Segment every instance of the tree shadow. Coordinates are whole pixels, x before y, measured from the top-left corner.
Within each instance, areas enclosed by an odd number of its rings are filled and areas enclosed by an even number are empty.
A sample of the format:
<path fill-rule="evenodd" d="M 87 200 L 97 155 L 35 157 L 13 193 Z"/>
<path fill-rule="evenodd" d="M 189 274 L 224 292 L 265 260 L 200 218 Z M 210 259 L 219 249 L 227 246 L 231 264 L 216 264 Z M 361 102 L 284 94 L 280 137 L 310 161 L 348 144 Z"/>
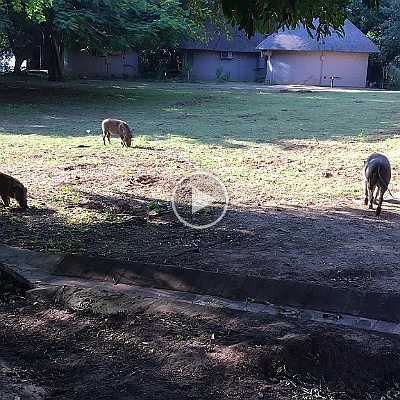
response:
<path fill-rule="evenodd" d="M 6 117 L 2 122 L 3 134 L 14 135 L 35 135 L 60 138 L 83 137 L 101 130 L 100 126 L 102 118 L 111 117 L 124 119 L 135 128 L 137 136 L 144 135 L 149 141 L 169 140 L 171 136 L 204 144 L 212 144 L 228 148 L 242 148 L 254 143 L 270 143 L 277 144 L 295 139 L 324 141 L 346 139 L 373 142 L 382 140 L 388 136 L 384 132 L 397 132 L 398 119 L 396 115 L 395 103 L 389 98 L 395 94 L 380 94 L 387 97 L 380 102 L 374 100 L 374 92 L 360 92 L 352 95 L 348 102 L 357 104 L 357 110 L 349 111 L 342 100 L 340 92 L 330 94 L 305 91 L 278 92 L 269 90 L 249 89 L 239 91 L 229 86 L 223 91 L 212 88 L 206 91 L 212 95 L 204 95 L 204 88 L 187 85 L 163 86 L 157 83 L 146 88 L 136 83 L 127 83 L 125 87 L 117 87 L 111 82 L 74 82 L 56 85 L 47 83 L 20 84 L 0 82 L 3 95 L 0 104 Z M 259 101 L 255 101 L 252 110 L 246 104 L 247 91 L 258 93 Z M 359 117 L 374 112 L 384 114 L 384 126 L 378 121 Z M 329 104 L 335 105 L 340 109 L 328 113 Z M 304 109 L 313 111 L 304 116 Z M 114 115 L 110 116 L 110 109 Z"/>
<path fill-rule="evenodd" d="M 231 207 L 220 222 L 205 229 L 193 229 L 185 225 L 177 218 L 170 202 L 155 198 L 122 195 L 113 197 L 81 192 L 79 198 L 85 199 L 68 205 L 62 213 L 37 206 L 25 212 L 5 212 L 0 208 L 1 240 L 7 244 L 39 251 L 71 253 L 105 257 L 145 264 L 150 263 L 195 269 L 202 271 L 306 282 L 338 287 L 398 293 L 398 260 L 400 253 L 397 244 L 400 239 L 400 233 L 397 227 L 399 220 L 399 203 L 385 201 L 379 217 L 362 205 L 358 207 L 340 207 L 319 209 L 285 206 L 246 208 Z M 203 221 L 196 217 L 188 222 L 197 223 Z M 190 217 L 190 206 L 183 218 Z M 213 212 L 218 216 L 218 206 Z"/>
<path fill-rule="evenodd" d="M 363 343 L 347 337 L 337 328 L 321 328 L 279 317 L 275 318 L 208 307 L 204 317 L 201 310 L 192 305 L 180 316 L 183 307 L 174 309 L 153 301 L 143 304 L 134 297 L 135 311 L 97 316 L 91 312 L 92 299 L 82 299 L 78 313 L 59 308 L 28 308 L 1 320 L 2 354 L 14 369 L 25 377 L 23 370 L 40 371 L 40 376 L 32 371 L 29 376 L 32 382 L 52 389 L 52 395 L 73 399 L 87 396 L 107 398 L 108 393 L 119 393 L 119 398 L 140 398 L 185 399 L 189 392 L 200 398 L 212 398 L 218 390 L 232 395 L 235 387 L 227 377 L 235 377 L 244 365 L 253 365 L 243 379 L 258 385 L 296 376 L 304 383 L 308 375 L 323 371 L 327 388 L 334 389 L 339 382 L 351 390 L 364 390 L 373 375 L 381 391 L 389 389 L 387 377 L 398 372 L 397 354 L 385 351 L 384 370 L 376 368 L 376 357 L 365 351 L 365 343 L 377 343 L 370 339 Z M 249 288 L 254 277 L 306 285 L 328 286 L 345 290 L 376 291 L 398 294 L 398 242 L 399 202 L 385 201 L 380 217 L 361 206 L 318 209 L 284 206 L 244 209 L 231 207 L 220 223 L 205 230 L 190 229 L 177 220 L 169 203 L 156 198 L 97 195 L 81 192 L 86 201 L 67 208 L 70 218 L 79 210 L 92 210 L 106 215 L 103 220 L 73 221 L 45 207 L 38 206 L 26 211 L 0 209 L 1 240 L 8 244 L 43 252 L 61 251 L 95 257 L 95 272 L 102 272 L 101 256 L 114 270 L 120 261 L 139 268 L 142 275 L 153 274 L 152 264 L 159 266 L 154 276 L 161 285 L 169 282 L 171 290 L 192 284 L 193 271 L 199 271 L 203 278 L 205 292 L 229 279 L 229 289 L 234 293 L 237 277 L 245 277 Z M 113 301 L 121 302 L 120 294 L 104 294 L 100 303 L 106 311 Z M 168 281 L 168 267 L 186 269 L 177 282 Z M 365 366 L 355 381 L 352 372 L 359 361 Z M 294 285 L 290 291 L 287 287 L 280 295 L 282 299 L 293 298 Z M 190 359 L 194 364 L 183 374 L 177 370 Z M 258 299 L 257 286 L 252 286 L 252 298 Z M 319 354 L 324 354 L 323 363 L 315 363 Z M 287 368 L 285 376 L 279 366 L 283 363 Z M 220 277 L 214 282 L 208 272 Z M 371 374 L 365 375 L 366 367 Z"/>
<path fill-rule="evenodd" d="M 0 359 L 3 394 L 33 391 L 31 399 L 55 397 L 73 399 L 89 398 L 158 400 L 245 398 L 263 397 L 273 395 L 293 398 L 306 390 L 318 390 L 318 394 L 336 392 L 338 388 L 350 398 L 359 398 L 366 393 L 383 394 L 391 388 L 398 374 L 399 344 L 396 338 L 372 336 L 362 332 L 347 332 L 338 327 L 321 327 L 312 322 L 298 321 L 281 316 L 273 317 L 202 306 L 178 304 L 106 293 L 75 291 L 75 300 L 70 296 L 71 303 L 46 304 L 17 302 L 13 305 L 2 305 L 0 322 L 2 355 Z M 127 311 L 108 312 L 107 308 L 122 302 L 131 304 Z M 101 312 L 92 312 L 94 301 L 103 304 Z"/>

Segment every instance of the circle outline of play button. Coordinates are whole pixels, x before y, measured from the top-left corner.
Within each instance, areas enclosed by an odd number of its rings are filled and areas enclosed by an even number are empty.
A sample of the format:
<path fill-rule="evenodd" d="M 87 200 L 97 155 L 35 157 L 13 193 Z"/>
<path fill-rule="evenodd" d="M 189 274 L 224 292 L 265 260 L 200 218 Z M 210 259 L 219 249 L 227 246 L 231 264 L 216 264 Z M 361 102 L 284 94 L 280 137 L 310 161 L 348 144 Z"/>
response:
<path fill-rule="evenodd" d="M 198 171 L 189 174 L 178 181 L 173 190 L 171 203 L 174 212 L 179 221 L 185 225 L 194 229 L 205 229 L 211 227 L 220 222 L 227 212 L 229 201 L 229 196 L 226 188 L 222 181 L 217 177 L 210 173 L 202 171 Z M 201 210 L 211 206 L 213 202 L 217 202 L 221 203 L 222 197 L 224 198 L 224 206 L 222 211 L 218 218 L 216 218 L 213 222 L 202 225 L 196 225 L 184 219 L 179 213 L 177 209 L 175 200 L 177 196 L 177 192 L 180 187 L 184 187 L 185 180 L 189 182 L 192 178 L 200 178 L 215 182 L 215 186 L 219 187 L 222 195 L 220 200 L 207 193 L 203 190 L 201 190 L 193 184 L 189 185 L 191 192 L 191 211 L 192 215 Z"/>

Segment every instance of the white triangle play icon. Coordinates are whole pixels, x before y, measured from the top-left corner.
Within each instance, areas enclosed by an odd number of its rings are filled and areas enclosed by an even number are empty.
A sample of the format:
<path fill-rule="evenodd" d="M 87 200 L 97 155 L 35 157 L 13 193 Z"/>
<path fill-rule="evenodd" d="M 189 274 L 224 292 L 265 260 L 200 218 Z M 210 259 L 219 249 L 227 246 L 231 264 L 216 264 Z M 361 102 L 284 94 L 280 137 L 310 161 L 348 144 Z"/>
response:
<path fill-rule="evenodd" d="M 211 204 L 217 200 L 213 197 L 205 193 L 198 189 L 194 186 L 192 186 L 192 214 L 193 214 L 211 205 L 213 205 Z"/>
<path fill-rule="evenodd" d="M 198 171 L 190 174 L 180 179 L 176 184 L 173 190 L 171 203 L 174 212 L 179 221 L 188 227 L 195 229 L 205 229 L 211 227 L 220 222 L 227 212 L 229 199 L 228 193 L 226 188 L 222 181 L 217 177 L 207 172 Z M 187 220 L 188 205 L 191 209 L 191 218 Z M 195 214 L 201 211 L 203 210 L 204 215 L 200 214 L 195 217 Z M 183 211 L 183 215 L 179 214 Z M 211 209 L 207 210 L 208 206 Z"/>

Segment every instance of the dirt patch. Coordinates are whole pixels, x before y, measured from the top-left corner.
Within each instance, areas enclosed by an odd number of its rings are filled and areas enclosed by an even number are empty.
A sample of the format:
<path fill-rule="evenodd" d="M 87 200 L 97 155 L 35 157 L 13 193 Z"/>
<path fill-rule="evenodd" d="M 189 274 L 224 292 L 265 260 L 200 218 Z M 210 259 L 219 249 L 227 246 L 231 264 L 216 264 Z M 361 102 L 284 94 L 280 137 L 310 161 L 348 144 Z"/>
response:
<path fill-rule="evenodd" d="M 46 304 L 24 300 L 19 296 L 0 303 L 0 377 L 1 383 L 0 398 L 49 399 L 115 398 L 126 399 L 267 399 L 319 398 L 346 399 L 397 398 L 388 396 L 396 393 L 400 355 L 399 338 L 333 328 L 289 319 L 243 313 L 230 310 L 144 299 L 131 296 L 78 289 L 76 295 L 81 300 L 72 309 L 67 305 Z"/>
<path fill-rule="evenodd" d="M 236 115 L 238 116 L 236 117 L 241 118 L 250 118 L 257 117 L 261 115 L 261 113 L 241 113 Z"/>
<path fill-rule="evenodd" d="M 90 189 L 80 185 L 81 191 L 73 193 L 58 192 L 58 196 L 65 196 L 67 218 L 73 223 L 66 223 L 64 217 L 47 206 L 34 206 L 25 213 L 14 207 L 0 215 L 1 224 L 0 231 L 4 242 L 12 246 L 23 247 L 38 251 L 59 251 L 97 255 L 134 261 L 173 265 L 210 271 L 243 274 L 243 266 L 252 266 L 246 269 L 246 274 L 271 278 L 281 278 L 346 288 L 399 293 L 400 272 L 398 268 L 399 250 L 397 244 L 400 240 L 398 227 L 399 216 L 387 202 L 380 218 L 361 208 L 345 208 L 318 210 L 276 206 L 269 209 L 260 208 L 255 210 L 231 209 L 218 225 L 203 231 L 190 230 L 178 222 L 170 203 L 161 200 L 144 198 L 112 197 L 90 193 Z M 130 187 L 145 189 L 160 181 L 154 176 L 139 174 L 127 182 Z M 102 220 L 92 221 L 92 213 L 100 213 Z M 93 174 L 90 185 L 95 183 Z"/>
<path fill-rule="evenodd" d="M 209 102 L 212 98 L 212 96 L 203 96 L 194 100 L 182 102 L 182 101 L 177 102 L 172 105 L 176 106 L 192 106 L 201 104 Z"/>

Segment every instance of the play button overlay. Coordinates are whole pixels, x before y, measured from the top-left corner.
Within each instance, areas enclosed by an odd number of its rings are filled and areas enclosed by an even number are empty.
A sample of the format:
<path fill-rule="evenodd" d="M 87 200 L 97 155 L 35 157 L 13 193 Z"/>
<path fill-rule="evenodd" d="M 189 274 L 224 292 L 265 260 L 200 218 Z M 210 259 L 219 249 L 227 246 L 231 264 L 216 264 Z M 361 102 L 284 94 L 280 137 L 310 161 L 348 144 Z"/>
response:
<path fill-rule="evenodd" d="M 198 189 L 197 187 L 193 186 L 192 189 L 192 214 L 194 214 L 208 207 L 212 206 L 213 203 L 217 203 L 218 201 L 216 198 L 207 194 Z"/>
<path fill-rule="evenodd" d="M 185 225 L 194 229 L 205 229 L 211 227 L 221 221 L 227 211 L 229 198 L 226 188 L 222 181 L 214 175 L 209 173 L 200 171 L 192 173 L 179 180 L 175 186 L 172 197 L 172 207 L 177 218 Z"/>

